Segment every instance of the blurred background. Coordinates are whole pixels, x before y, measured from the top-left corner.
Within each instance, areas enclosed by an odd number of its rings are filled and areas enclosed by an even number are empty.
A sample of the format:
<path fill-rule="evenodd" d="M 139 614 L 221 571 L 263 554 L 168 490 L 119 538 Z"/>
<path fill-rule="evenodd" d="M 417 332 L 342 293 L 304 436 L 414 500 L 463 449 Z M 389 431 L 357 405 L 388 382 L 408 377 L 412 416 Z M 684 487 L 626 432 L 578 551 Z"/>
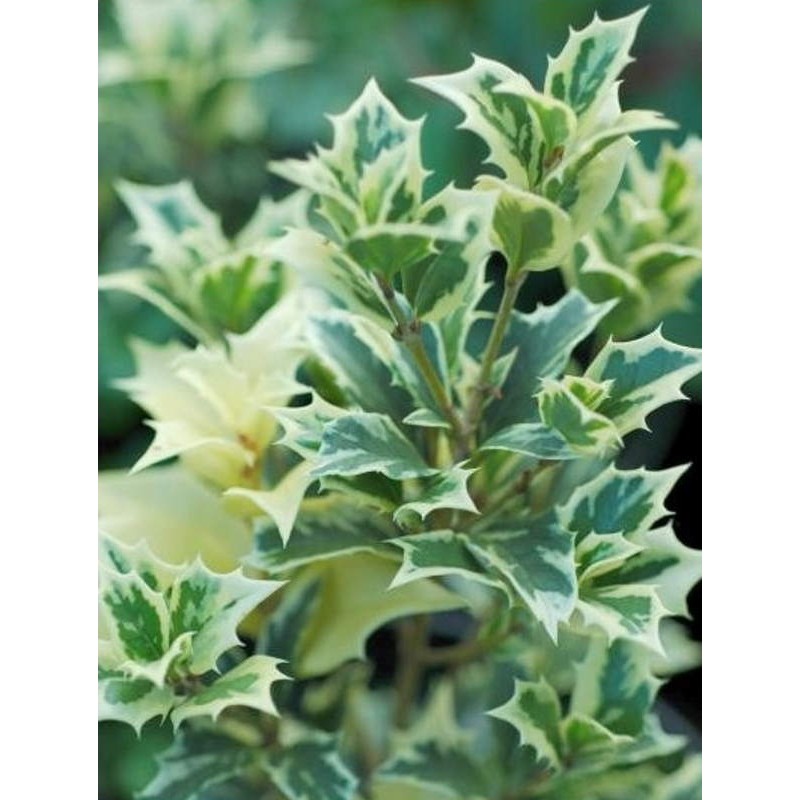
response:
<path fill-rule="evenodd" d="M 330 126 L 324 115 L 344 111 L 372 75 L 407 117 L 427 116 L 423 136 L 423 161 L 435 174 L 428 187 L 435 190 L 451 180 L 469 187 L 485 154 L 478 138 L 455 128 L 461 115 L 445 102 L 407 82 L 411 77 L 464 69 L 475 53 L 504 62 L 542 86 L 547 54 L 557 54 L 566 39 L 568 26 L 583 27 L 596 11 L 603 18 L 622 16 L 644 5 L 640 0 L 221 0 L 99 0 L 100 69 L 99 262 L 103 273 L 138 265 L 144 254 L 130 239 L 134 224 L 113 188 L 120 179 L 156 184 L 191 179 L 204 203 L 221 216 L 226 233 L 236 232 L 253 212 L 261 195 L 282 196 L 290 188 L 265 172 L 267 159 L 304 155 L 315 142 L 330 143 Z M 622 107 L 655 108 L 681 125 L 667 137 L 678 145 L 689 134 L 701 135 L 701 0 L 654 0 L 642 23 L 621 92 Z M 99 298 L 99 468 L 130 467 L 150 439 L 138 410 L 111 382 L 134 371 L 127 342 L 132 335 L 160 342 L 181 334 L 160 312 L 130 296 L 111 291 Z M 654 434 L 632 441 L 627 466 L 693 464 L 670 498 L 679 536 L 690 546 L 700 547 L 700 381 L 690 385 L 691 402 L 667 407 L 650 418 Z M 138 743 L 130 729 L 110 723 L 101 725 L 100 784 L 104 800 L 127 799 L 149 777 L 151 754 L 164 746 L 168 733 L 148 728 Z M 700 719 L 699 669 L 672 680 L 663 695 L 699 729 Z M 700 285 L 692 291 L 693 310 L 672 315 L 665 323 L 665 335 L 684 344 L 700 345 Z M 519 305 L 525 310 L 558 297 L 562 290 L 557 270 L 528 281 Z M 640 149 L 651 161 L 665 135 L 642 134 Z M 699 588 L 690 596 L 694 637 L 700 639 Z"/>

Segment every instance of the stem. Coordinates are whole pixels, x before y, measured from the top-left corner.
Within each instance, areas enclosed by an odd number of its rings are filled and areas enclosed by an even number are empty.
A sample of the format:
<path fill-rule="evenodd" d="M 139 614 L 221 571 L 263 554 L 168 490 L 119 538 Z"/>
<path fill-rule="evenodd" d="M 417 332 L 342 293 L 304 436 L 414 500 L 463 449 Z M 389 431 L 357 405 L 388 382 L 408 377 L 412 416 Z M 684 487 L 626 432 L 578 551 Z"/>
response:
<path fill-rule="evenodd" d="M 399 728 L 405 729 L 409 726 L 411 712 L 417 696 L 423 672 L 424 666 L 419 656 L 426 644 L 429 619 L 427 615 L 422 615 L 413 619 L 402 622 L 400 626 L 398 647 L 400 659 L 400 664 L 396 681 L 396 701 L 394 717 L 395 725 Z"/>
<path fill-rule="evenodd" d="M 462 435 L 462 426 L 445 387 L 424 346 L 420 333 L 420 324 L 418 320 L 408 320 L 396 298 L 394 288 L 381 276 L 377 280 L 388 308 L 396 325 L 396 335 L 407 347 L 442 413 L 449 424 L 456 438 L 460 439 Z"/>
<path fill-rule="evenodd" d="M 524 270 L 513 272 L 509 271 L 506 276 L 503 295 L 484 354 L 479 374 L 471 390 L 470 399 L 466 415 L 464 428 L 466 436 L 471 437 L 476 432 L 486 398 L 493 388 L 490 380 L 493 366 L 498 357 L 511 320 L 511 316 L 517 297 L 527 275 Z"/>

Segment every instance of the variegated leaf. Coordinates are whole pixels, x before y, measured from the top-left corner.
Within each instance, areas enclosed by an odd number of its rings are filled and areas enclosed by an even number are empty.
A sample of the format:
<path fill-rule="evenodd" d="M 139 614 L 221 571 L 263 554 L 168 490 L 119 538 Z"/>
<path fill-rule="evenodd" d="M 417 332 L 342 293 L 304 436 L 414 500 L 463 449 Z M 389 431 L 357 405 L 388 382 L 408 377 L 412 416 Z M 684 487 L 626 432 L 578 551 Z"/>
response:
<path fill-rule="evenodd" d="M 609 644 L 602 638 L 597 637 L 591 641 L 587 656 L 577 669 L 575 686 L 571 701 L 571 712 L 589 716 L 617 734 L 636 736 L 641 732 L 647 714 L 660 684 L 650 673 L 648 653 L 645 649 L 631 642 L 618 640 Z"/>
<path fill-rule="evenodd" d="M 489 711 L 489 715 L 511 724 L 519 732 L 520 744 L 534 748 L 536 762 L 544 761 L 552 768 L 560 768 L 563 745 L 560 725 L 561 709 L 557 693 L 543 678 L 533 681 L 522 681 L 515 678 L 513 695 L 506 703 Z"/>
<path fill-rule="evenodd" d="M 311 474 L 315 477 L 330 475 L 350 476 L 370 472 L 378 472 L 396 480 L 434 475 L 437 470 L 428 466 L 413 445 L 397 427 L 387 415 L 357 412 L 330 422 L 325 427 L 317 463 Z"/>
<path fill-rule="evenodd" d="M 687 599 L 688 592 L 701 577 L 701 553 L 682 544 L 674 534 L 670 524 L 639 534 L 636 538 L 637 545 L 634 552 L 613 570 L 592 578 L 593 585 L 599 588 L 622 584 L 642 584 L 654 586 L 659 597 L 668 612 L 675 615 L 688 616 Z"/>
<path fill-rule="evenodd" d="M 590 533 L 604 534 L 623 533 L 635 541 L 659 519 L 669 514 L 664 504 L 665 499 L 687 467 L 679 467 L 658 471 L 649 471 L 642 469 L 622 471 L 611 464 L 594 478 L 573 491 L 568 501 L 558 509 L 558 516 L 562 525 L 576 534 L 578 542 Z"/>
<path fill-rule="evenodd" d="M 577 595 L 577 585 L 574 562 L 573 535 L 561 527 L 552 515 L 527 520 L 512 520 L 495 526 L 493 530 L 472 534 L 467 544 L 478 560 L 499 574 L 514 590 L 536 619 L 542 623 L 550 636 L 555 642 L 559 622 L 567 621 L 573 610 Z"/>
<path fill-rule="evenodd" d="M 608 342 L 586 370 L 586 376 L 600 382 L 609 380 L 613 382 L 609 396 L 596 410 L 613 420 L 622 436 L 639 428 L 647 429 L 645 419 L 652 411 L 672 401 L 686 399 L 680 387 L 700 371 L 700 356 L 698 350 L 669 342 L 662 335 L 659 329 L 648 335 L 630 342 Z"/>
<path fill-rule="evenodd" d="M 625 66 L 631 62 L 629 52 L 645 10 L 640 10 L 626 17 L 605 21 L 596 16 L 589 25 L 579 31 L 571 31 L 566 45 L 557 57 L 549 60 L 545 84 L 545 92 L 568 103 L 578 115 L 589 115 L 596 106 L 602 103 L 605 95 L 614 85 Z"/>
<path fill-rule="evenodd" d="M 178 636 L 186 632 L 193 632 L 191 657 L 189 667 L 192 673 L 199 675 L 216 668 L 217 661 L 224 652 L 241 643 L 236 633 L 237 628 L 246 615 L 284 584 L 280 581 L 267 581 L 247 578 L 239 571 L 222 575 L 211 572 L 198 560 L 188 567 L 175 582 L 170 595 L 170 630 L 172 636 Z"/>
<path fill-rule="evenodd" d="M 431 738 L 416 742 L 381 766 L 378 776 L 381 780 L 397 781 L 432 793 L 435 798 L 439 792 L 446 797 L 456 798 L 460 800 L 482 800 L 487 796 L 488 788 L 487 779 L 480 765 L 461 747 Z"/>
<path fill-rule="evenodd" d="M 568 442 L 556 431 L 541 423 L 521 423 L 507 427 L 492 436 L 480 446 L 482 450 L 499 450 L 516 453 L 541 460 L 551 460 L 558 461 L 575 459 L 579 457 L 579 453 L 569 446 Z"/>
<path fill-rule="evenodd" d="M 440 473 L 431 478 L 422 479 L 418 495 L 415 499 L 407 501 L 397 508 L 394 514 L 395 521 L 399 521 L 404 515 L 412 512 L 424 520 L 431 513 L 439 509 L 459 510 L 474 513 L 479 513 L 468 491 L 467 482 L 475 470 L 469 470 L 457 466 Z"/>
<path fill-rule="evenodd" d="M 614 423 L 605 416 L 593 410 L 590 402 L 585 402 L 587 394 L 582 399 L 580 389 L 586 389 L 585 384 L 577 384 L 577 392 L 568 381 L 559 382 L 550 378 L 543 378 L 541 383 L 542 387 L 536 396 L 540 415 L 544 424 L 558 433 L 576 453 L 582 456 L 604 456 L 619 448 L 622 443 L 619 433 Z"/>
<path fill-rule="evenodd" d="M 204 206 L 188 181 L 162 186 L 143 186 L 121 181 L 117 190 L 137 222 L 136 239 L 150 250 L 152 260 L 160 266 L 177 269 L 185 268 L 223 253 L 228 246 L 218 218 Z"/>
<path fill-rule="evenodd" d="M 215 721 L 226 708 L 233 706 L 245 706 L 272 715 L 278 715 L 271 696 L 271 687 L 274 682 L 288 679 L 278 670 L 279 659 L 262 655 L 255 655 L 247 658 L 241 663 L 192 696 L 172 711 L 171 719 L 176 729 L 187 719 L 203 716 L 210 716 Z"/>
<path fill-rule="evenodd" d="M 129 678 L 117 672 L 100 677 L 98 684 L 98 717 L 99 721 L 112 720 L 128 723 L 139 733 L 146 722 L 155 717 L 165 718 L 175 702 L 175 695 L 169 687 L 159 688 L 145 678 Z"/>
<path fill-rule="evenodd" d="M 493 223 L 493 241 L 506 258 L 512 275 L 522 270 L 547 270 L 556 267 L 566 255 L 574 240 L 570 217 L 555 203 L 545 197 L 519 189 L 492 176 L 482 176 L 475 185 L 478 189 L 499 192 Z"/>
<path fill-rule="evenodd" d="M 594 304 L 576 290 L 572 290 L 552 306 L 541 306 L 529 314 L 514 313 L 503 349 L 504 354 L 517 348 L 517 355 L 502 386 L 501 397 L 490 404 L 486 412 L 491 431 L 497 431 L 511 424 L 532 421 L 534 407 L 531 399 L 540 387 L 542 378 L 557 376 L 563 371 L 573 349 L 588 336 L 611 307 L 612 303 Z"/>
<path fill-rule="evenodd" d="M 482 582 L 493 587 L 504 586 L 497 578 L 489 574 L 478 559 L 473 555 L 467 545 L 468 537 L 449 530 L 438 530 L 425 532 L 393 539 L 390 543 L 400 548 L 403 554 L 403 563 L 391 582 L 393 588 L 421 579 L 451 575 L 458 575 L 467 579 Z"/>
<path fill-rule="evenodd" d="M 289 543 L 284 542 L 275 525 L 262 526 L 257 532 L 254 543 L 254 550 L 248 558 L 248 563 L 271 573 L 282 574 L 313 562 L 358 552 L 373 551 L 393 534 L 392 526 L 382 517 L 370 510 L 355 506 L 338 496 L 332 495 L 325 498 L 309 500 L 299 515 Z"/>
<path fill-rule="evenodd" d="M 473 55 L 473 64 L 464 71 L 447 75 L 417 78 L 413 82 L 437 93 L 457 106 L 466 115 L 460 127 L 470 130 L 481 138 L 489 149 L 488 161 L 498 166 L 514 185 L 529 187 L 528 168 L 538 158 L 536 132 L 529 110 L 520 98 L 512 94 L 493 91 L 500 85 L 520 80 L 521 76 L 501 63 Z"/>
<path fill-rule="evenodd" d="M 300 737 L 278 750 L 266 754 L 261 762 L 261 766 L 288 800 L 353 800 L 359 781 L 342 759 L 337 748 L 336 739 L 332 736 L 320 733 L 315 733 Z"/>
<path fill-rule="evenodd" d="M 404 389 L 393 384 L 393 374 L 386 359 L 386 346 L 378 347 L 381 341 L 375 326 L 347 312 L 332 310 L 325 314 L 313 317 L 309 323 L 308 337 L 314 353 L 333 374 L 339 386 L 351 402 L 365 411 L 388 413 L 395 422 L 400 422 L 415 409 L 410 394 Z"/>
<path fill-rule="evenodd" d="M 178 733 L 171 745 L 157 756 L 157 772 L 137 796 L 137 800 L 208 800 L 223 796 L 226 782 L 243 775 L 255 763 L 256 751 L 231 737 L 205 729 L 192 729 L 184 727 Z M 219 795 L 208 792 L 220 791 Z"/>

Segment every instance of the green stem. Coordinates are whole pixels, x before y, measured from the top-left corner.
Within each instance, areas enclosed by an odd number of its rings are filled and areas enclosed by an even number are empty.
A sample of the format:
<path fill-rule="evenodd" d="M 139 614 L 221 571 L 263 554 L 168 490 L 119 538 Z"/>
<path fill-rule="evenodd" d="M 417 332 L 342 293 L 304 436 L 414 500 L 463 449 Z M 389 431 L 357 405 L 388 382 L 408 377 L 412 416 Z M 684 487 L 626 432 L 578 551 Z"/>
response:
<path fill-rule="evenodd" d="M 503 295 L 484 354 L 479 374 L 471 389 L 469 403 L 465 417 L 464 430 L 466 437 L 472 437 L 477 430 L 486 398 L 492 392 L 491 375 L 492 369 L 500 353 L 501 347 L 509 326 L 517 297 L 527 275 L 525 271 L 520 270 L 515 272 L 509 271 L 506 276 Z"/>
<path fill-rule="evenodd" d="M 408 320 L 397 300 L 393 287 L 385 279 L 378 277 L 377 279 L 387 306 L 396 325 L 396 335 L 407 347 L 442 413 L 450 426 L 454 436 L 458 441 L 462 435 L 462 426 L 446 389 L 424 346 L 420 332 L 420 324 L 418 320 Z"/>
<path fill-rule="evenodd" d="M 412 709 L 416 700 L 424 669 L 424 665 L 419 656 L 426 646 L 427 640 L 429 619 L 427 615 L 421 615 L 415 618 L 403 621 L 400 625 L 398 645 L 399 665 L 396 681 L 396 702 L 394 714 L 395 725 L 402 729 L 407 728 L 410 722 Z"/>

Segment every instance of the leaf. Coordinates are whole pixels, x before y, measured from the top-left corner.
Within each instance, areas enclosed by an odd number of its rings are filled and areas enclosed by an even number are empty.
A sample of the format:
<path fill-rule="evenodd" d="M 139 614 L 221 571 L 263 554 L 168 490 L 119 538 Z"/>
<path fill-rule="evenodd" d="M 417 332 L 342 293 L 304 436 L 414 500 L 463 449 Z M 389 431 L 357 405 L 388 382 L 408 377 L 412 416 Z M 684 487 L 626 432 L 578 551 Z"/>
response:
<path fill-rule="evenodd" d="M 475 185 L 478 190 L 499 190 L 500 194 L 496 207 L 493 225 L 493 242 L 506 258 L 511 273 L 515 274 L 521 270 L 546 270 L 556 268 L 574 242 L 570 217 L 557 205 L 545 197 L 519 189 L 492 176 L 482 176 Z"/>
<path fill-rule="evenodd" d="M 701 553 L 682 544 L 675 535 L 670 524 L 643 533 L 635 538 L 640 547 L 612 572 L 593 578 L 593 586 L 604 587 L 622 583 L 652 585 L 669 613 L 687 617 L 688 611 L 686 600 L 689 591 L 701 577 Z"/>
<path fill-rule="evenodd" d="M 433 475 L 438 470 L 427 466 L 413 445 L 396 426 L 388 416 L 381 414 L 356 412 L 328 423 L 325 427 L 318 461 L 311 474 L 314 478 L 329 475 L 357 475 L 367 472 L 378 472 L 396 480 Z"/>
<path fill-rule="evenodd" d="M 582 456 L 605 456 L 621 447 L 622 441 L 614 423 L 606 417 L 595 411 L 580 398 L 567 381 L 560 382 L 549 378 L 543 378 L 536 398 L 543 423 L 558 433 L 576 453 Z"/>
<path fill-rule="evenodd" d="M 595 16 L 590 24 L 578 32 L 571 30 L 566 45 L 557 57 L 549 60 L 545 84 L 545 92 L 568 103 L 578 115 L 587 115 L 597 106 L 601 104 L 607 92 L 612 88 L 624 67 L 632 61 L 629 52 L 645 10 L 641 9 L 628 16 L 606 22 Z"/>
<path fill-rule="evenodd" d="M 620 640 L 608 643 L 600 636 L 591 640 L 587 657 L 576 669 L 576 682 L 571 701 L 570 712 L 589 716 L 616 734 L 636 736 L 642 731 L 646 715 L 651 705 L 660 682 L 651 676 L 649 665 L 649 657 L 645 649 L 631 642 Z"/>
<path fill-rule="evenodd" d="M 358 781 L 356 777 L 343 761 L 337 749 L 335 737 L 328 735 L 317 733 L 298 739 L 279 751 L 267 753 L 262 761 L 263 768 L 288 800 L 350 800 L 355 797 Z"/>
<path fill-rule="evenodd" d="M 577 290 L 572 290 L 552 306 L 541 306 L 529 314 L 515 312 L 501 352 L 507 353 L 516 348 L 517 356 L 502 387 L 502 396 L 490 404 L 486 414 L 492 433 L 515 423 L 531 421 L 533 409 L 531 399 L 540 387 L 542 378 L 557 376 L 563 371 L 573 349 L 590 334 L 607 311 L 611 308 L 611 304 L 593 304 Z"/>
<path fill-rule="evenodd" d="M 579 585 L 579 598 L 576 606 L 586 625 L 599 627 L 611 642 L 621 639 L 627 639 L 641 644 L 659 654 L 664 654 L 659 635 L 659 628 L 661 620 L 667 613 L 653 586 L 630 584 L 616 584 L 609 586 L 597 586 L 594 582 L 590 581 Z"/>
<path fill-rule="evenodd" d="M 613 420 L 622 436 L 641 427 L 647 430 L 645 419 L 654 410 L 672 401 L 686 399 L 680 387 L 700 371 L 700 357 L 699 350 L 672 343 L 664 338 L 659 329 L 648 335 L 630 342 L 616 342 L 609 340 L 598 355 L 586 370 L 586 376 L 598 382 L 609 380 L 613 381 L 609 396 L 597 409 L 600 413 Z"/>
<path fill-rule="evenodd" d="M 499 450 L 516 453 L 542 460 L 551 460 L 558 461 L 576 459 L 579 455 L 558 432 L 541 423 L 522 423 L 507 427 L 492 436 L 480 446 L 480 450 Z"/>
<path fill-rule="evenodd" d="M 357 552 L 373 551 L 392 535 L 393 530 L 386 520 L 370 510 L 354 506 L 339 496 L 331 495 L 325 498 L 309 501 L 298 517 L 291 540 L 285 545 L 275 525 L 262 526 L 256 533 L 253 551 L 247 559 L 249 564 L 268 572 L 281 574 L 320 560 Z"/>
<path fill-rule="evenodd" d="M 126 574 L 132 572 L 138 574 L 149 588 L 156 592 L 164 592 L 172 583 L 183 567 L 167 563 L 158 558 L 151 550 L 147 541 L 143 539 L 134 545 L 125 544 L 108 535 L 101 532 L 99 540 L 99 564 L 109 570 L 119 574 Z"/>
<path fill-rule="evenodd" d="M 227 246 L 218 218 L 202 204 L 190 182 L 186 181 L 163 186 L 143 186 L 124 181 L 118 184 L 118 192 L 137 223 L 136 239 L 150 250 L 152 261 L 162 267 L 178 268 L 187 267 L 224 252 Z"/>
<path fill-rule="evenodd" d="M 416 288 L 412 295 L 409 291 L 408 276 L 404 274 L 403 287 L 418 319 L 435 322 L 451 315 L 464 305 L 475 306 L 485 291 L 483 268 L 492 250 L 491 235 L 495 198 L 491 193 L 460 190 L 450 185 L 428 201 L 421 210 L 424 219 L 436 219 L 443 214 L 441 224 L 448 223 L 457 233 L 457 238 L 437 241 L 437 251 L 429 263 L 416 265 L 413 270 Z"/>
<path fill-rule="evenodd" d="M 450 575 L 459 575 L 467 579 L 482 582 L 495 588 L 502 584 L 487 572 L 468 547 L 468 537 L 449 530 L 436 530 L 397 538 L 389 541 L 403 552 L 403 563 L 392 580 L 391 589 L 420 579 Z"/>
<path fill-rule="evenodd" d="M 98 717 L 100 721 L 113 720 L 130 724 L 139 735 L 143 726 L 151 718 L 158 716 L 164 719 L 172 707 L 175 700 L 172 690 L 167 687 L 159 688 L 145 678 L 133 679 L 117 674 L 105 677 L 101 677 L 98 683 Z"/>
<path fill-rule="evenodd" d="M 327 423 L 347 414 L 346 410 L 328 402 L 313 390 L 311 403 L 301 406 L 270 409 L 283 429 L 283 435 L 275 442 L 287 447 L 304 459 L 314 459 L 321 445 L 323 431 Z"/>
<path fill-rule="evenodd" d="M 310 321 L 308 334 L 312 350 L 322 362 L 334 375 L 340 387 L 351 402 L 365 411 L 387 413 L 398 423 L 414 410 L 410 395 L 405 389 L 393 385 L 393 376 L 389 366 L 384 359 L 384 351 L 375 345 L 374 327 L 354 315 L 341 311 L 330 311 L 323 315 L 315 316 Z"/>
<path fill-rule="evenodd" d="M 381 767 L 377 777 L 381 780 L 396 781 L 430 791 L 436 796 L 440 794 L 462 800 L 481 800 L 487 796 L 487 781 L 479 765 L 472 760 L 469 754 L 452 744 L 433 740 L 424 740 L 414 744 L 409 748 L 391 759 Z"/>
<path fill-rule="evenodd" d="M 130 476 L 126 471 L 103 471 L 99 477 L 99 500 L 100 522 L 103 529 L 121 544 L 134 545 L 145 537 L 148 546 L 159 559 L 173 564 L 190 561 L 199 555 L 211 569 L 223 572 L 235 569 L 249 549 L 251 535 L 247 525 L 225 511 L 218 493 L 209 489 L 181 465 L 170 465 Z"/>
<path fill-rule="evenodd" d="M 132 572 L 122 574 L 106 569 L 100 569 L 100 590 L 102 617 L 109 630 L 111 640 L 130 661 L 145 664 L 156 662 L 168 651 L 170 646 L 169 613 L 163 596 L 148 585 L 139 574 Z"/>
<path fill-rule="evenodd" d="M 563 746 L 559 724 L 561 717 L 561 709 L 558 696 L 552 687 L 541 677 L 535 681 L 514 680 L 514 691 L 510 699 L 502 705 L 487 712 L 491 716 L 511 724 L 519 733 L 521 745 L 534 748 L 536 761 L 543 760 L 552 768 L 559 768 L 561 764 L 560 752 Z"/>
<path fill-rule="evenodd" d="M 236 487 L 227 490 L 223 496 L 243 499 L 260 511 L 268 515 L 275 523 L 284 542 L 288 541 L 303 499 L 308 488 L 316 479 L 310 475 L 313 463 L 301 462 L 282 477 L 274 488 L 267 490 L 252 490 Z"/>
<path fill-rule="evenodd" d="M 253 750 L 226 736 L 209 730 L 183 728 L 179 732 L 170 746 L 157 756 L 157 773 L 137 796 L 137 800 L 209 800 L 206 790 L 223 785 L 227 781 L 244 773 L 254 762 L 255 754 Z"/>
<path fill-rule="evenodd" d="M 682 466 L 659 471 L 648 471 L 642 468 L 624 471 L 610 465 L 594 478 L 575 489 L 567 502 L 558 509 L 557 514 L 562 525 L 576 534 L 578 542 L 590 533 L 605 534 L 622 533 L 635 541 L 660 518 L 669 514 L 663 502 L 687 467 Z"/>
<path fill-rule="evenodd" d="M 528 168 L 538 156 L 536 131 L 525 103 L 519 97 L 493 90 L 500 85 L 526 79 L 503 64 L 474 55 L 472 65 L 465 70 L 453 74 L 413 79 L 413 82 L 438 94 L 456 105 L 466 116 L 459 127 L 472 131 L 484 141 L 489 149 L 488 161 L 501 169 L 509 181 L 518 186 L 529 186 Z"/>
<path fill-rule="evenodd" d="M 613 760 L 613 756 L 619 746 L 630 741 L 630 737 L 622 736 L 615 734 L 592 718 L 581 714 L 572 714 L 562 721 L 561 727 L 565 753 L 571 767 L 584 767 L 595 762 L 602 762 L 607 764 Z"/>
<path fill-rule="evenodd" d="M 700 800 L 702 787 L 701 759 L 699 755 L 693 755 L 687 759 L 679 769 L 666 777 L 656 786 L 654 800 Z"/>
<path fill-rule="evenodd" d="M 424 479 L 417 499 L 406 502 L 397 508 L 394 514 L 395 521 L 408 512 L 413 512 L 424 520 L 430 514 L 439 509 L 446 509 L 459 510 L 477 514 L 478 510 L 469 494 L 467 487 L 467 482 L 469 478 L 475 471 L 456 466 L 429 479 Z"/>
<path fill-rule="evenodd" d="M 263 655 L 255 655 L 249 657 L 236 667 L 223 675 L 173 710 L 171 717 L 173 724 L 176 729 L 187 719 L 202 716 L 211 716 L 215 722 L 221 712 L 231 706 L 244 706 L 255 709 L 263 713 L 278 716 L 271 695 L 271 686 L 275 681 L 287 679 L 278 669 L 279 659 Z"/>
<path fill-rule="evenodd" d="M 200 675 L 215 668 L 219 657 L 225 652 L 241 643 L 236 633 L 236 629 L 245 617 L 265 599 L 283 586 L 283 582 L 250 579 L 238 571 L 222 575 L 213 573 L 198 559 L 176 580 L 170 596 L 170 628 L 173 636 L 189 631 L 193 633 L 191 659 L 188 667 L 193 674 Z"/>
<path fill-rule="evenodd" d="M 429 581 L 417 581 L 410 585 L 388 590 L 397 568 L 392 561 L 368 553 L 359 553 L 312 565 L 293 583 L 295 592 L 301 589 L 304 581 L 320 581 L 320 587 L 316 609 L 302 633 L 294 666 L 297 677 L 311 677 L 328 673 L 347 660 L 364 658 L 364 647 L 367 636 L 384 623 L 407 615 L 449 610 L 464 607 L 464 600 Z"/>
<path fill-rule="evenodd" d="M 468 546 L 478 560 L 499 573 L 513 588 L 537 620 L 541 621 L 552 639 L 556 642 L 558 623 L 568 619 L 573 610 L 577 594 L 572 534 L 560 527 L 553 515 L 528 520 L 511 520 L 497 524 L 494 530 L 476 533 L 469 538 Z"/>

